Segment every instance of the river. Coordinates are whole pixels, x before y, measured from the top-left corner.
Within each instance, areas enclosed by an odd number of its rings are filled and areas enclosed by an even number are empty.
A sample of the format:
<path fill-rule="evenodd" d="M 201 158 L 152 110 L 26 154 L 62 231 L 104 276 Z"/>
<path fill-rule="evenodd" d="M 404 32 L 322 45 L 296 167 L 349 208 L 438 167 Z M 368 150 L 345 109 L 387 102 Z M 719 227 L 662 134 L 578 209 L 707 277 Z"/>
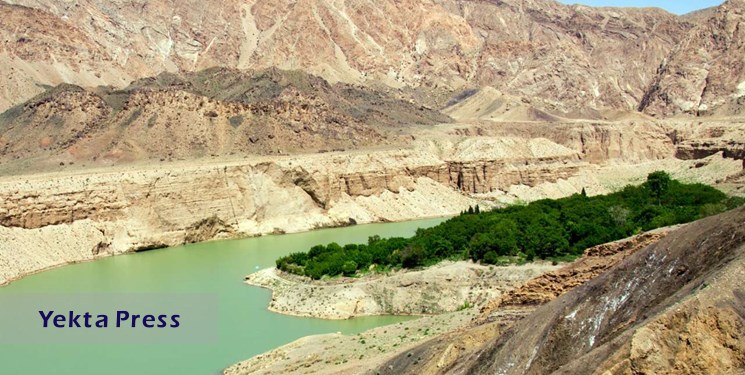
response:
<path fill-rule="evenodd" d="M 369 317 L 338 321 L 286 316 L 269 312 L 267 306 L 271 296 L 270 291 L 246 285 L 242 281 L 245 275 L 261 268 L 273 266 L 276 258 L 293 252 L 306 250 L 316 244 L 335 242 L 342 244 L 365 242 L 372 234 L 384 237 L 413 235 L 417 228 L 436 225 L 444 219 L 430 219 L 410 222 L 362 225 L 340 228 L 318 230 L 304 233 L 268 236 L 238 240 L 208 242 L 101 259 L 94 262 L 70 265 L 27 277 L 0 289 L 0 309 L 3 296 L 22 294 L 117 293 L 200 293 L 217 295 L 219 302 L 219 339 L 217 343 L 172 345 L 93 344 L 68 344 L 0 345 L 0 373 L 7 374 L 216 374 L 229 365 L 275 348 L 307 335 L 337 332 L 352 334 L 378 326 L 395 323 L 407 319 L 402 317 Z"/>

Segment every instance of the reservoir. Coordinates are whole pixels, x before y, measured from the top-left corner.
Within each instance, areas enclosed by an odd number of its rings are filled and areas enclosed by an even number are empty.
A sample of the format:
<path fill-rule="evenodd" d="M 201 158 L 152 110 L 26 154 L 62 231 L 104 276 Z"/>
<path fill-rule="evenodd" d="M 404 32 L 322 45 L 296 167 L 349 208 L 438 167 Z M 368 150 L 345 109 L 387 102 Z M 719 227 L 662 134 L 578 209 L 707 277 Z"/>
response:
<path fill-rule="evenodd" d="M 286 316 L 267 311 L 271 291 L 243 284 L 244 276 L 259 269 L 273 266 L 276 258 L 295 252 L 308 250 L 313 245 L 334 242 L 341 244 L 366 242 L 369 236 L 378 235 L 382 237 L 412 236 L 417 228 L 438 225 L 444 218 L 401 223 L 373 224 L 321 230 L 296 234 L 276 235 L 237 240 L 209 242 L 106 258 L 92 262 L 66 266 L 27 277 L 0 289 L 0 309 L 4 297 L 15 294 L 124 293 L 200 293 L 217 295 L 219 303 L 219 339 L 217 343 L 176 345 L 88 344 L 0 345 L 0 374 L 21 374 L 218 374 L 225 367 L 309 335 L 338 332 L 353 334 L 378 326 L 395 323 L 408 319 L 404 317 L 368 317 L 337 321 Z"/>

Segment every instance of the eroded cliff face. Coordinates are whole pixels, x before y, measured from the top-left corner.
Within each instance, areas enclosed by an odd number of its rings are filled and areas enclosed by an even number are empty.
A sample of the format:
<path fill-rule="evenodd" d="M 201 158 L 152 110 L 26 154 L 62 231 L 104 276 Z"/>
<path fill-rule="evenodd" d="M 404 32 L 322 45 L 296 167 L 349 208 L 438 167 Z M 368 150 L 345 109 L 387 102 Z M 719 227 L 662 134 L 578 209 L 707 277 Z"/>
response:
<path fill-rule="evenodd" d="M 670 136 L 676 148 L 676 157 L 682 159 L 698 159 L 721 152 L 728 157 L 741 160 L 745 160 L 745 130 L 741 121 L 735 120 L 728 121 L 718 121 L 703 123 L 699 122 L 689 123 L 685 122 L 670 132 Z"/>
<path fill-rule="evenodd" d="M 714 114 L 731 116 L 742 115 L 745 102 L 745 69 L 741 57 L 745 52 L 745 3 L 741 0 L 730 0 L 711 12 L 709 17 L 695 27 L 660 65 L 657 74 L 640 103 L 639 110 L 657 116 L 668 116 L 684 114 L 700 116 L 705 116 Z"/>
<path fill-rule="evenodd" d="M 268 233 L 304 231 L 320 227 L 384 221 L 394 221 L 455 214 L 478 201 L 459 192 L 455 181 L 450 180 L 448 163 L 430 154 L 407 150 L 376 153 L 326 154 L 303 157 L 195 166 L 180 165 L 169 168 L 132 168 L 115 171 L 6 177 L 0 184 L 0 230 L 4 238 L 0 250 L 2 280 L 8 281 L 34 271 L 61 264 L 107 255 L 219 238 L 243 237 Z M 76 241 L 65 237 L 74 230 Z M 47 242 L 51 239 L 62 238 L 60 243 Z"/>
<path fill-rule="evenodd" d="M 505 202 L 565 196 L 586 189 L 592 194 L 606 193 L 642 178 L 655 169 L 665 169 L 689 180 L 711 183 L 742 173 L 742 162 L 717 154 L 701 160 L 675 160 L 676 147 L 665 126 L 583 125 L 566 126 L 548 135 L 548 127 L 511 128 L 506 132 L 495 130 L 493 135 L 470 137 L 432 135 L 418 138 L 412 148 L 386 151 L 363 151 L 235 160 L 197 160 L 146 166 L 122 166 L 104 170 L 86 169 L 31 175 L 6 176 L 0 179 L 0 260 L 0 276 L 4 282 L 52 266 L 108 255 L 220 238 L 232 238 L 274 233 L 303 231 L 321 227 L 385 221 L 397 221 L 456 214 L 471 205 L 491 206 Z"/>

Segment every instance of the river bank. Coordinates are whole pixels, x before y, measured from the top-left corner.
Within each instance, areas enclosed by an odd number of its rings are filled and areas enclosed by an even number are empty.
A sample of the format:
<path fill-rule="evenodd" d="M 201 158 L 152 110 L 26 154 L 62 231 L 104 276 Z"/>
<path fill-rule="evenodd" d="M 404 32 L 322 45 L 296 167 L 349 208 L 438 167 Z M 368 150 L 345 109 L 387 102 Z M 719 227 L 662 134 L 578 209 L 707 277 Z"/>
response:
<path fill-rule="evenodd" d="M 453 262 L 447 260 L 437 265 L 416 271 L 401 270 L 387 274 L 374 273 L 358 278 L 340 278 L 327 281 L 316 281 L 282 272 L 274 268 L 261 270 L 246 277 L 247 284 L 272 290 L 272 298 L 268 307 L 270 311 L 289 315 L 331 319 L 347 319 L 360 316 L 383 315 L 434 315 L 452 312 L 472 306 L 480 306 L 499 297 L 506 292 L 530 279 L 559 268 L 549 262 L 537 262 L 523 265 L 502 267 L 486 266 L 466 261 Z"/>
<path fill-rule="evenodd" d="M 270 267 L 276 258 L 333 238 L 340 243 L 358 243 L 373 235 L 392 236 L 412 236 L 417 228 L 435 226 L 441 219 L 409 222 L 360 225 L 290 234 L 257 237 L 237 240 L 215 241 L 98 259 L 94 261 L 61 267 L 27 277 L 0 288 L 0 305 L 7 306 L 21 296 L 34 300 L 45 301 L 43 296 L 56 295 L 63 299 L 70 295 L 111 294 L 159 295 L 204 294 L 215 296 L 219 342 L 205 341 L 187 345 L 151 345 L 146 343 L 105 345 L 98 343 L 73 343 L 69 345 L 42 342 L 32 345 L 7 343 L 0 353 L 2 373 L 57 374 L 71 375 L 116 374 L 215 374 L 231 364 L 276 348 L 305 336 L 339 332 L 351 335 L 376 327 L 410 320 L 405 317 L 379 316 L 345 320 L 323 320 L 293 317 L 271 312 L 266 309 L 271 294 L 264 289 L 249 287 L 240 282 L 248 270 Z M 38 318 L 36 311 L 31 310 L 32 316 Z M 27 358 L 40 358 L 32 362 Z"/>
<path fill-rule="evenodd" d="M 468 130 L 457 124 L 438 127 L 420 136 L 409 149 L 363 150 L 331 153 L 227 160 L 196 160 L 171 163 L 92 169 L 84 169 L 0 177 L 0 285 L 46 269 L 107 256 L 213 240 L 241 238 L 280 233 L 296 233 L 321 228 L 380 222 L 397 222 L 454 215 L 478 203 L 482 208 L 546 198 L 558 198 L 586 190 L 588 194 L 604 194 L 630 183 L 640 183 L 649 172 L 662 169 L 683 180 L 706 183 L 725 182 L 742 175 L 742 162 L 714 149 L 700 150 L 697 160 L 682 160 L 674 158 L 687 143 L 675 144 L 663 133 L 671 129 L 654 125 L 604 125 L 570 124 L 555 128 L 541 127 L 533 133 L 498 134 L 479 136 L 456 135 Z"/>

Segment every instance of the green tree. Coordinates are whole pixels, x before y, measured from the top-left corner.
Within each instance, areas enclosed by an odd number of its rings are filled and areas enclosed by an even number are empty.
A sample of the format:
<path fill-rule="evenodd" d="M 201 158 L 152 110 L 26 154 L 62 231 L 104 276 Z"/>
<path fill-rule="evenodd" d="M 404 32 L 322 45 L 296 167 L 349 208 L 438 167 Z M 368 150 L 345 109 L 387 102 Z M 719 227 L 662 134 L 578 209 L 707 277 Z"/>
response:
<path fill-rule="evenodd" d="M 652 193 L 658 200 L 658 204 L 660 204 L 661 197 L 667 192 L 670 186 L 671 180 L 670 175 L 663 171 L 657 171 L 648 175 L 646 183 L 645 182 L 646 187 L 650 189 Z"/>
<path fill-rule="evenodd" d="M 454 248 L 451 242 L 446 239 L 441 237 L 437 237 L 431 241 L 430 247 L 433 257 L 440 258 L 444 258 L 449 256 L 453 254 Z"/>
<path fill-rule="evenodd" d="M 401 265 L 405 268 L 414 268 L 423 265 L 425 258 L 424 254 L 424 250 L 419 246 L 409 246 L 402 250 L 400 254 L 401 258 Z"/>
<path fill-rule="evenodd" d="M 630 210 L 624 207 L 620 206 L 613 206 L 608 208 L 608 212 L 611 216 L 615 225 L 619 227 L 624 227 L 626 224 L 630 214 Z"/>
<path fill-rule="evenodd" d="M 566 254 L 569 249 L 569 243 L 567 239 L 568 236 L 564 227 L 559 224 L 557 220 L 553 219 L 546 215 L 540 219 L 531 224 L 526 228 L 523 240 L 523 247 L 526 253 L 531 252 L 542 259 L 546 259 L 547 257 Z"/>
<path fill-rule="evenodd" d="M 410 268 L 430 264 L 454 256 L 467 256 L 476 261 L 500 264 L 505 256 L 519 256 L 530 262 L 536 257 L 545 258 L 580 254 L 588 247 L 620 239 L 641 231 L 669 225 L 688 222 L 745 204 L 744 198 L 729 198 L 723 193 L 709 186 L 698 184 L 686 184 L 673 180 L 664 171 L 650 174 L 643 186 L 628 186 L 613 194 L 588 197 L 577 194 L 559 200 L 541 200 L 529 204 L 515 205 L 484 212 L 478 207 L 471 207 L 461 215 L 447 220 L 436 227 L 418 230 L 412 238 L 383 238 L 371 236 L 366 244 L 340 246 L 335 243 L 314 246 L 306 253 L 296 253 L 277 259 L 276 266 L 283 271 L 308 276 L 315 279 L 342 274 L 349 275 L 372 264 Z"/>
<path fill-rule="evenodd" d="M 490 230 L 474 235 L 469 244 L 469 254 L 472 260 L 485 260 L 486 253 L 493 252 L 499 256 L 513 255 L 517 253 L 517 235 L 519 232 L 517 225 L 513 220 L 505 219 L 498 222 L 492 226 Z"/>

